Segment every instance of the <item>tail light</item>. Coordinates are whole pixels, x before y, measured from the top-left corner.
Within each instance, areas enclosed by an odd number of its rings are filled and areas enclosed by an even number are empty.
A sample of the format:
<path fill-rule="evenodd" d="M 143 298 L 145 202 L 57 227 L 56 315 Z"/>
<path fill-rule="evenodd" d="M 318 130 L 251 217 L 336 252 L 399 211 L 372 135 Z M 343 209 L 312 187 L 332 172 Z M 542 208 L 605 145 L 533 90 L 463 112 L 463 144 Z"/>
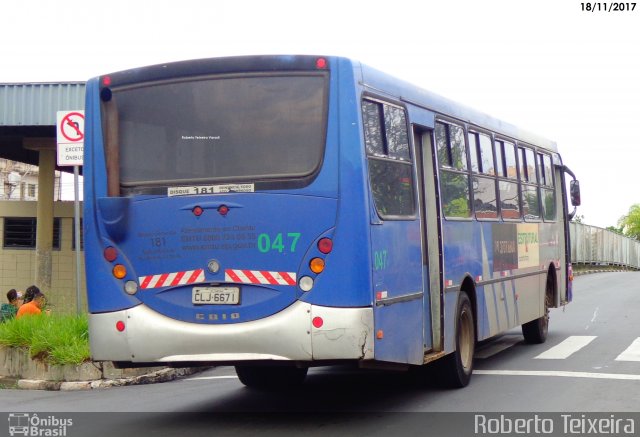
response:
<path fill-rule="evenodd" d="M 116 260 L 118 254 L 116 249 L 114 247 L 110 246 L 106 248 L 105 248 L 103 252 L 104 257 L 108 262 L 112 262 Z"/>
<path fill-rule="evenodd" d="M 309 266 L 310 266 L 311 271 L 317 274 L 321 273 L 324 270 L 325 264 L 324 260 L 320 258 L 313 258 L 310 262 Z"/>
<path fill-rule="evenodd" d="M 333 243 L 331 239 L 329 238 L 323 238 L 318 241 L 317 247 L 318 246 L 319 251 L 324 254 L 327 254 L 331 252 L 333 247 Z"/>
<path fill-rule="evenodd" d="M 127 272 L 127 271 L 125 266 L 121 264 L 116 264 L 113 268 L 112 272 L 114 277 L 118 279 L 122 279 L 126 276 Z"/>

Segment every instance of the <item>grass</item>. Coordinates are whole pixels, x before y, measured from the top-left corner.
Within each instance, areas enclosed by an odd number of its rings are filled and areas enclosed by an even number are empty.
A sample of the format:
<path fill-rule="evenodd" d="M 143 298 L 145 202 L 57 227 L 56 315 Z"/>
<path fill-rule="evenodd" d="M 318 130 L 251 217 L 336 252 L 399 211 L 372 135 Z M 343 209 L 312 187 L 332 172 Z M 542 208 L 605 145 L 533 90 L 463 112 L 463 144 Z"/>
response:
<path fill-rule="evenodd" d="M 41 359 L 50 364 L 79 364 L 90 359 L 88 335 L 88 320 L 86 316 L 52 315 L 44 315 L 23 317 L 0 324 L 0 344 L 11 347 L 20 347 L 29 349 L 31 357 Z"/>

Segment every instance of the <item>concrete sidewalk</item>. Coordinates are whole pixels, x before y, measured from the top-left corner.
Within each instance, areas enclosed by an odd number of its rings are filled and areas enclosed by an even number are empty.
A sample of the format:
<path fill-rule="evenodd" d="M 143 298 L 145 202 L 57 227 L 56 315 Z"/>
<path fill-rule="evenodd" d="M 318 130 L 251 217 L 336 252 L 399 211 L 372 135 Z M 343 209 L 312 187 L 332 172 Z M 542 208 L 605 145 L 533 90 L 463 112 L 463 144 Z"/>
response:
<path fill-rule="evenodd" d="M 141 375 L 133 377 L 110 379 L 102 379 L 82 381 L 59 381 L 24 379 L 18 379 L 16 382 L 17 388 L 21 389 L 36 390 L 49 390 L 72 391 L 98 389 L 142 384 L 150 384 L 170 381 L 199 372 L 202 368 L 162 368 L 162 369 Z"/>
<path fill-rule="evenodd" d="M 168 368 L 164 366 L 138 368 L 116 369 L 111 362 L 86 362 L 79 365 L 52 365 L 40 360 L 30 358 L 28 350 L 21 348 L 12 348 L 0 346 L 0 384 L 5 387 L 16 387 L 22 389 L 55 390 L 71 391 L 155 383 L 171 381 L 181 377 L 191 375 L 207 369 L 206 367 L 186 368 Z"/>

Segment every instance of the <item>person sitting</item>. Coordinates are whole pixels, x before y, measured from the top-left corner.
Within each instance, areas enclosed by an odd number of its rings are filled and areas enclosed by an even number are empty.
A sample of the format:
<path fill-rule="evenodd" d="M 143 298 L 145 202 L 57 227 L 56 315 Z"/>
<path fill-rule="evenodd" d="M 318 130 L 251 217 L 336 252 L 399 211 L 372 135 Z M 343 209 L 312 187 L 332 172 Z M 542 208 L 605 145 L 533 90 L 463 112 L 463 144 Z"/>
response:
<path fill-rule="evenodd" d="M 36 293 L 40 293 L 40 289 L 35 285 L 31 285 L 26 289 L 24 297 L 24 304 L 28 303 L 32 301 L 34 296 Z"/>
<path fill-rule="evenodd" d="M 7 294 L 7 298 L 9 303 L 3 303 L 0 309 L 0 323 L 11 319 L 15 317 L 19 307 L 22 305 L 22 296 L 21 292 L 11 289 Z"/>
<path fill-rule="evenodd" d="M 37 315 L 41 314 L 44 307 L 46 303 L 46 299 L 44 294 L 39 291 L 34 294 L 33 299 L 29 302 L 24 304 L 19 308 L 15 318 L 20 318 L 25 315 Z"/>

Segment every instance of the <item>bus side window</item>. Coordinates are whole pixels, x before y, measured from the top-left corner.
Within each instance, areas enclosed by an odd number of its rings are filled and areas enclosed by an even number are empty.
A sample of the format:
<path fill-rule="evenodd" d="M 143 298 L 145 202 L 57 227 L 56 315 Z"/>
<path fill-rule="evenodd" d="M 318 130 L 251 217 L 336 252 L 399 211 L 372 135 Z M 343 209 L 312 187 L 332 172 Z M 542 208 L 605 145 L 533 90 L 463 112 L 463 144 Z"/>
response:
<path fill-rule="evenodd" d="M 521 162 L 520 168 L 523 206 L 523 212 L 525 221 L 540 221 L 541 214 L 539 198 L 538 175 L 534 151 L 531 148 L 519 147 Z"/>
<path fill-rule="evenodd" d="M 466 148 L 464 138 L 464 129 L 458 125 L 440 122 L 436 122 L 435 131 L 436 146 L 439 160 L 441 193 L 442 208 L 445 218 L 471 218 L 471 212 L 469 182 L 469 175 L 467 171 L 467 165 Z"/>
<path fill-rule="evenodd" d="M 469 147 L 471 162 L 471 169 L 474 174 L 472 182 L 473 188 L 474 207 L 476 218 L 480 220 L 485 219 L 498 219 L 498 213 L 496 187 L 496 181 L 494 177 L 495 173 L 495 169 L 491 138 L 486 134 L 470 131 L 468 136 L 469 140 Z"/>
<path fill-rule="evenodd" d="M 553 168 L 551 162 L 551 156 L 544 154 L 539 154 L 540 160 L 539 162 L 541 174 L 541 190 L 543 214 L 544 221 L 555 221 L 557 216 L 556 209 L 556 201 L 555 197 Z"/>
<path fill-rule="evenodd" d="M 520 195 L 517 180 L 517 164 L 514 144 L 503 140 L 496 140 L 495 145 L 498 164 L 498 187 L 502 220 L 517 220 L 521 219 L 520 201 Z"/>
<path fill-rule="evenodd" d="M 362 111 L 365 142 L 368 160 L 370 183 L 376 209 L 380 217 L 387 219 L 397 219 L 413 217 L 415 213 L 415 199 L 413 177 L 413 167 L 410 154 L 406 115 L 404 109 L 387 104 L 368 100 L 363 100 L 362 105 Z"/>

